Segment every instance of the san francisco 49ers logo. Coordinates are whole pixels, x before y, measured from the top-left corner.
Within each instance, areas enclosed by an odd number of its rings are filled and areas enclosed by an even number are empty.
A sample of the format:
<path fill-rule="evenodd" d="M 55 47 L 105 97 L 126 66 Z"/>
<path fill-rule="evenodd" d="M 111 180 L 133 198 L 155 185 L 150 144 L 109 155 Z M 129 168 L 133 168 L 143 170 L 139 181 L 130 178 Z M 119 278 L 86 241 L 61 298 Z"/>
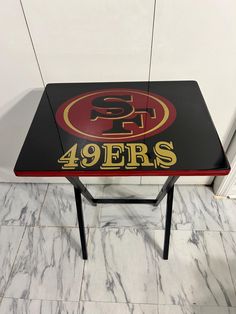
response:
<path fill-rule="evenodd" d="M 174 106 L 168 100 L 161 96 L 151 93 L 135 89 L 107 89 L 86 93 L 69 100 L 61 105 L 58 110 L 56 116 L 57 123 L 66 131 L 78 137 L 101 142 L 113 142 L 117 141 L 124 142 L 128 142 L 152 136 L 163 131 L 171 125 L 175 119 L 176 113 Z"/>

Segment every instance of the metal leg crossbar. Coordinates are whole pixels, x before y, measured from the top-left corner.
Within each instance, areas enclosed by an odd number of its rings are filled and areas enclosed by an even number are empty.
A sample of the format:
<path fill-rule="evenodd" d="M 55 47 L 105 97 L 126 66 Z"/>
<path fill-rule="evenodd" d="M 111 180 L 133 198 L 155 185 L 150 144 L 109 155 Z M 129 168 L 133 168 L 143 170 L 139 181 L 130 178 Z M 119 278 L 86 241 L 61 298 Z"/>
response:
<path fill-rule="evenodd" d="M 174 185 L 179 177 L 177 176 L 168 177 L 168 178 L 163 186 L 156 199 L 115 199 L 97 199 L 93 197 L 78 177 L 67 177 L 74 187 L 75 198 L 76 202 L 77 212 L 82 250 L 82 255 L 84 260 L 88 260 L 85 232 L 84 226 L 83 211 L 82 205 L 81 194 L 89 201 L 91 205 L 95 206 L 100 203 L 109 204 L 152 204 L 157 207 L 167 194 L 166 218 L 165 229 L 164 246 L 163 253 L 163 259 L 168 260 L 169 246 L 170 236 L 172 213 L 173 201 Z"/>

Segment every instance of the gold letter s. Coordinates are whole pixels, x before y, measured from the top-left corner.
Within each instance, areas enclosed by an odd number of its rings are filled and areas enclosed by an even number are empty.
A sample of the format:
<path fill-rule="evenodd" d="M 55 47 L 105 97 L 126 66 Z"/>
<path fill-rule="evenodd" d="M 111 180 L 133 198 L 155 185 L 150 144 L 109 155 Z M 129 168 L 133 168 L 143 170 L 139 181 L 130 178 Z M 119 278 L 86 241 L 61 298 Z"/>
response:
<path fill-rule="evenodd" d="M 170 150 L 173 150 L 173 144 L 172 142 L 160 141 L 161 142 L 157 142 L 154 147 L 154 153 L 156 154 L 155 165 L 156 165 L 162 168 L 168 168 L 173 165 L 177 162 L 177 158 L 174 152 Z"/>

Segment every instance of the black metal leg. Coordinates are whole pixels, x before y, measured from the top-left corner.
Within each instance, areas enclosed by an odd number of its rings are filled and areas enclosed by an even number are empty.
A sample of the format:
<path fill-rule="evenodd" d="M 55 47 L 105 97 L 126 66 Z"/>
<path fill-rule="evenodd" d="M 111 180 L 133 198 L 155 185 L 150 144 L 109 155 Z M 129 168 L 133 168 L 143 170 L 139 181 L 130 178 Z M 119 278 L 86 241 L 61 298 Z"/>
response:
<path fill-rule="evenodd" d="M 163 255 L 163 259 L 166 260 L 168 259 L 169 249 L 170 234 L 171 228 L 172 209 L 173 203 L 174 186 L 174 184 L 168 192 L 167 197 L 166 217 L 165 231 L 164 246 Z"/>
<path fill-rule="evenodd" d="M 87 251 L 86 240 L 84 224 L 83 213 L 82 205 L 81 192 L 77 189 L 74 186 L 75 200 L 76 198 L 77 215 L 78 219 L 80 236 L 82 252 L 82 256 L 84 260 L 87 260 Z"/>
<path fill-rule="evenodd" d="M 168 259 L 169 246 L 171 225 L 172 211 L 173 199 L 174 185 L 179 177 L 177 176 L 172 176 L 167 179 L 156 199 L 95 199 L 89 192 L 79 179 L 78 177 L 67 177 L 68 180 L 73 184 L 75 193 L 77 212 L 80 234 L 83 259 L 87 260 L 87 253 L 85 233 L 82 207 L 81 194 L 93 205 L 96 206 L 97 203 L 119 203 L 128 204 L 132 203 L 139 204 L 152 204 L 156 206 L 160 203 L 167 193 L 167 204 L 166 217 L 165 234 L 163 255 L 163 259 Z"/>
<path fill-rule="evenodd" d="M 168 177 L 162 188 L 157 197 L 155 201 L 155 206 L 158 206 L 159 204 L 169 191 L 178 179 L 180 177 L 178 176 L 172 176 Z"/>
<path fill-rule="evenodd" d="M 74 187 L 79 190 L 82 195 L 89 201 L 91 205 L 96 206 L 96 201 L 84 185 L 79 179 L 78 177 L 67 177 L 68 181 L 71 182 Z"/>

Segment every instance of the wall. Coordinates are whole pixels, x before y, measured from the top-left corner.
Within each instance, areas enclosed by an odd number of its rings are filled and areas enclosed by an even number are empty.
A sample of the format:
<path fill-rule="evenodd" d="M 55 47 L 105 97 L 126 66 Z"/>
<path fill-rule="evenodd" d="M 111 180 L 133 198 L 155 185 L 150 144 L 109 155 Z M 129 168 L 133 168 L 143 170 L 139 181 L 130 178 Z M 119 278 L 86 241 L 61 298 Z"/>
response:
<path fill-rule="evenodd" d="M 209 110 L 225 149 L 227 148 L 235 129 L 236 121 L 236 93 L 234 92 L 236 84 L 236 3 L 234 0 L 202 0 L 198 1 L 190 0 L 158 0 L 156 6 L 156 15 L 154 27 L 154 37 L 152 53 L 151 80 L 178 80 L 193 79 L 197 80 L 200 86 Z M 211 177 L 190 179 L 198 183 L 211 183 Z M 143 183 L 155 182 L 156 178 L 146 178 L 141 179 Z M 186 178 L 183 182 L 190 182 Z"/>
<path fill-rule="evenodd" d="M 30 124 L 43 90 L 43 83 L 40 75 L 32 46 L 21 7 L 19 1 L 8 0 L 0 3 L 0 71 L 1 88 L 0 115 L 0 181 L 9 181 L 16 180 L 12 170 L 23 141 Z"/>
<path fill-rule="evenodd" d="M 214 179 L 213 189 L 214 193 L 219 196 L 234 198 L 236 198 L 236 131 L 235 131 L 227 151 L 227 155 L 229 162 L 231 166 L 231 171 L 228 176 L 222 177 L 217 177 L 215 181 Z"/>
<path fill-rule="evenodd" d="M 168 80 L 189 79 L 198 81 L 202 90 L 212 116 L 224 145 L 226 148 L 231 137 L 236 114 L 234 87 L 236 83 L 235 67 L 236 43 L 234 33 L 236 26 L 236 3 L 232 0 L 219 1 L 169 0 L 148 1 L 136 0 L 102 0 L 98 2 L 77 0 L 63 1 L 42 1 L 23 0 L 21 4 L 12 0 L 0 4 L 1 42 L 1 80 L 2 84 L 0 110 L 0 146 L 2 152 L 0 158 L 0 181 L 18 180 L 12 173 L 12 168 L 37 105 L 44 84 L 52 82 L 148 80 L 149 76 L 153 80 Z M 141 183 L 161 182 L 163 178 L 139 178 L 112 179 L 112 182 Z M 201 184 L 210 183 L 212 179 L 208 177 L 202 178 L 183 178 L 181 183 L 196 183 Z M 86 182 L 94 182 L 93 178 Z"/>

